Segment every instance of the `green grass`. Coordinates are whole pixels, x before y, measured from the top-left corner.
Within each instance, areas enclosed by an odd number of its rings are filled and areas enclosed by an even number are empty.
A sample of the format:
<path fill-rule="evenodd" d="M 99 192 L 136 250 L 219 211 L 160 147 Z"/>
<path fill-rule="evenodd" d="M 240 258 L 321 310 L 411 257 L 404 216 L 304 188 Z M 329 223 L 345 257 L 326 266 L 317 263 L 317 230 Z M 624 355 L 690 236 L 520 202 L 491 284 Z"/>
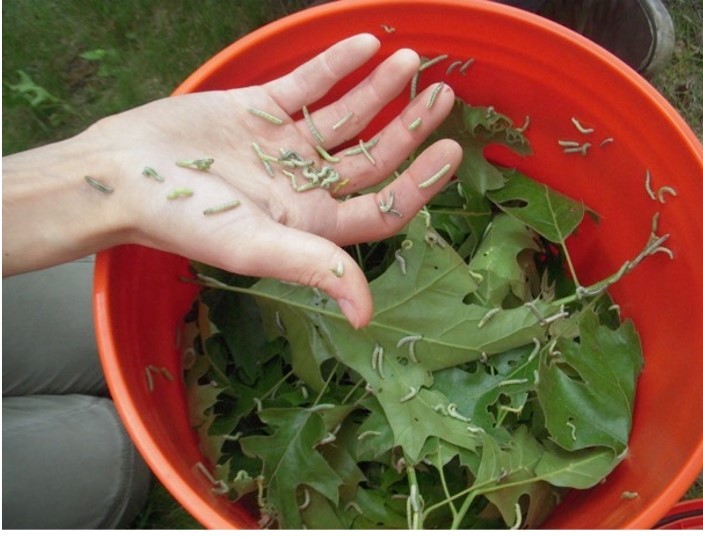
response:
<path fill-rule="evenodd" d="M 3 154 L 9 154 L 72 136 L 102 117 L 166 96 L 197 67 L 239 37 L 262 25 L 308 5 L 313 0 L 33 0 L 4 0 L 3 5 Z M 667 4 L 674 19 L 677 31 L 677 44 L 673 61 L 652 82 L 680 113 L 702 141 L 703 137 L 703 1 L 667 0 Z M 155 483 L 147 505 L 133 524 L 133 528 L 196 528 L 200 527 L 159 483 Z M 690 489 L 686 497 L 703 497 L 703 485 L 700 481 Z"/>
<path fill-rule="evenodd" d="M 701 475 L 694 483 L 684 497 L 684 499 L 689 500 L 687 499 L 703 498 L 703 475 Z"/>
<path fill-rule="evenodd" d="M 672 103 L 696 134 L 699 139 L 703 141 L 703 1 L 697 0 L 665 0 L 675 25 L 676 35 L 676 45 L 672 60 L 667 68 L 652 80 L 653 85 Z"/>
<path fill-rule="evenodd" d="M 167 95 L 197 67 L 239 37 L 262 25 L 307 5 L 311 0 L 244 0 L 234 1 L 212 0 L 130 0 L 108 1 L 86 0 L 6 0 L 3 4 L 3 154 L 9 154 L 76 134 L 100 118 Z M 20 71 L 24 71 L 39 92 L 47 91 L 50 96 L 38 102 L 30 83 L 19 89 L 12 89 L 20 80 Z M 28 97 L 36 100 L 30 104 Z"/>

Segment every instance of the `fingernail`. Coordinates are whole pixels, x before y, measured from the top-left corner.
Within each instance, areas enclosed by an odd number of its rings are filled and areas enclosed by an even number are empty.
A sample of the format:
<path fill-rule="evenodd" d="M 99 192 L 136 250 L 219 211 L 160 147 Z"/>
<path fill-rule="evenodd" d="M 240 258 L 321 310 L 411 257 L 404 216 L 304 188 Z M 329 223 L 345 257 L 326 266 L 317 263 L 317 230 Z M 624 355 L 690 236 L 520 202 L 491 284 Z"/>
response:
<path fill-rule="evenodd" d="M 353 328 L 358 329 L 359 327 L 359 317 L 358 313 L 356 309 L 351 302 L 346 299 L 338 299 L 338 305 L 340 309 L 352 326 Z"/>

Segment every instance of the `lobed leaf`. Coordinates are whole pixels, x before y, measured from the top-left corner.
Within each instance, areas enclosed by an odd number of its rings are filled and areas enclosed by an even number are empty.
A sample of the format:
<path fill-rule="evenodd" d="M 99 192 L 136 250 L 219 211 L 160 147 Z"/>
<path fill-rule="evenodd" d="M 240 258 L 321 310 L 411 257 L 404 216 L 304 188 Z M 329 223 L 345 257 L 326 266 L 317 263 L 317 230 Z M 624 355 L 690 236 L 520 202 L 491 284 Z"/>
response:
<path fill-rule="evenodd" d="M 551 359 L 546 354 L 540 361 L 537 395 L 544 413 L 547 428 L 556 444 L 569 451 L 594 446 L 605 446 L 617 453 L 622 453 L 626 448 L 631 426 L 636 380 L 642 367 L 642 355 L 638 337 L 631 321 L 626 321 L 618 328 L 614 330 L 600 324 L 597 314 L 590 309 L 585 309 L 578 320 L 580 341 L 561 339 L 555 349 L 562 354 Z"/>
<path fill-rule="evenodd" d="M 506 171 L 507 182 L 500 188 L 486 192 L 486 196 L 503 211 L 521 221 L 547 240 L 557 244 L 563 245 L 566 239 L 578 226 L 582 220 L 585 212 L 584 205 L 555 191 L 546 185 L 535 181 L 516 171 Z"/>
<path fill-rule="evenodd" d="M 554 446 L 545 453 L 534 470 L 539 478 L 556 486 L 579 489 L 584 489 L 592 487 L 600 483 L 605 476 L 609 474 L 620 461 L 610 449 L 604 448 L 596 448 L 574 452 L 567 451 Z"/>
<path fill-rule="evenodd" d="M 300 527 L 302 520 L 300 515 L 297 491 L 300 486 L 306 485 L 318 492 L 336 504 L 339 498 L 339 487 L 344 483 L 342 479 L 314 447 L 322 440 L 326 432 L 322 418 L 315 412 L 303 408 L 263 409 L 258 415 L 262 421 L 275 429 L 274 435 L 243 437 L 239 442 L 246 455 L 263 459 L 263 474 L 267 487 L 266 502 L 273 508 L 280 518 L 280 522 L 283 527 Z"/>
<path fill-rule="evenodd" d="M 519 254 L 525 250 L 539 251 L 539 246 L 536 241 L 536 235 L 520 221 L 506 214 L 496 216 L 472 259 L 468 264 L 470 270 L 481 275 L 481 281 L 474 295 L 484 306 L 493 307 L 502 307 L 506 298 L 511 294 L 518 298 L 523 303 L 529 301 L 533 298 L 525 285 L 527 280 L 523 266 L 519 261 Z"/>
<path fill-rule="evenodd" d="M 474 191 L 482 195 L 504 186 L 507 180 L 502 169 L 489 162 L 484 155 L 485 148 L 491 144 L 501 144 L 523 155 L 529 154 L 530 149 L 526 139 L 514 126 L 512 121 L 506 116 L 497 112 L 491 107 L 469 107 L 457 99 L 450 115 L 434 133 L 432 139 L 449 138 L 461 141 L 464 153 L 464 157 L 456 174 L 464 187 L 470 191 Z"/>
<path fill-rule="evenodd" d="M 522 426 L 513 433 L 509 442 L 503 448 L 494 440 L 489 437 L 484 441 L 481 463 L 476 479 L 481 486 L 479 490 L 484 489 L 486 498 L 496 506 L 506 524 L 511 527 L 519 522 L 516 511 L 516 505 L 520 505 L 521 498 L 527 495 L 530 499 L 530 514 L 533 519 L 543 518 L 545 514 L 535 511 L 543 500 L 544 486 L 536 477 L 535 470 L 544 454 L 544 448 L 530 433 L 526 427 Z M 533 497 L 539 501 L 533 502 Z"/>

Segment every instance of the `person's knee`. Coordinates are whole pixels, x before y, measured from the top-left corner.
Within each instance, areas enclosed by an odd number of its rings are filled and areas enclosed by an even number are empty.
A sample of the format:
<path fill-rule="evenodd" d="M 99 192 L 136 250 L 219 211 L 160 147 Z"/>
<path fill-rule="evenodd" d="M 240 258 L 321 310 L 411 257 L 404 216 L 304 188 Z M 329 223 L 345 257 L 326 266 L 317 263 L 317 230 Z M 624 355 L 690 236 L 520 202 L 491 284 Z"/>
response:
<path fill-rule="evenodd" d="M 145 502 L 150 484 L 150 473 L 125 431 L 110 399 L 81 395 L 3 397 L 3 528 L 110 528 L 124 526 L 134 518 Z"/>

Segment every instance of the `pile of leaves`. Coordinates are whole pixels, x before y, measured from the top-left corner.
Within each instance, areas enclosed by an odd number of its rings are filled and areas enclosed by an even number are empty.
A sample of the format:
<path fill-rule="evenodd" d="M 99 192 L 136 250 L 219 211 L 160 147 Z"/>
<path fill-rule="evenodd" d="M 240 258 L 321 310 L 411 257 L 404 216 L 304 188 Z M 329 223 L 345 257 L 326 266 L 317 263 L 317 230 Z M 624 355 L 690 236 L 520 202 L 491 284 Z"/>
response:
<path fill-rule="evenodd" d="M 524 155 L 530 151 L 525 136 L 508 118 L 489 107 L 473 107 L 457 102 L 452 114 L 435 135 L 454 138 L 464 146 L 465 157 L 456 177 L 397 237 L 351 249 L 370 281 L 376 312 L 367 328 L 352 330 L 334 302 L 318 290 L 269 279 L 254 280 L 195 263 L 192 267 L 204 287 L 186 320 L 186 377 L 191 419 L 223 493 L 257 508 L 261 525 L 283 528 L 467 528 L 539 526 L 569 488 L 582 489 L 597 485 L 626 455 L 637 378 L 643 362 L 639 338 L 631 321 L 622 321 L 606 290 L 637 263 L 632 261 L 611 277 L 588 287 L 580 286 L 564 243 L 590 211 L 580 202 L 568 198 L 514 170 L 493 165 L 482 156 L 485 145 L 499 142 Z"/>

